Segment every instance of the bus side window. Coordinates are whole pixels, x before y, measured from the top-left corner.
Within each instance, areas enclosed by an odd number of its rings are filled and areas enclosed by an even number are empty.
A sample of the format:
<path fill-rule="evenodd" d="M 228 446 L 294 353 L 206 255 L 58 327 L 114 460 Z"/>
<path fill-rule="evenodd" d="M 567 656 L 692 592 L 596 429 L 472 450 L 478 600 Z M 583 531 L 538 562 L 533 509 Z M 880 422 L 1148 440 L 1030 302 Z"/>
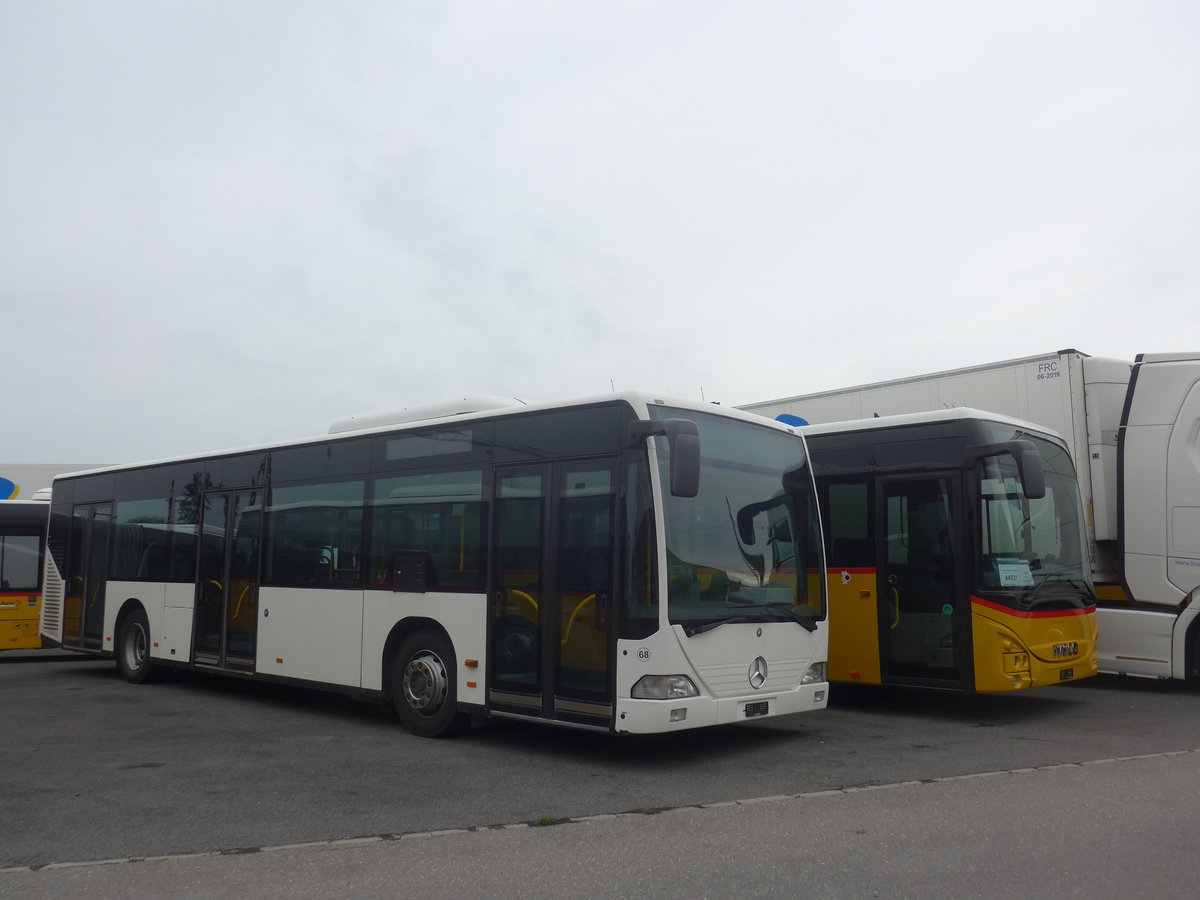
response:
<path fill-rule="evenodd" d="M 624 553 L 631 563 L 625 568 L 624 603 L 620 637 L 627 639 L 645 638 L 659 629 L 659 602 L 657 590 L 657 542 L 648 469 L 644 460 L 627 468 Z"/>
<path fill-rule="evenodd" d="M 338 482 L 273 487 L 268 513 L 264 583 L 279 585 L 360 585 L 362 579 L 361 560 L 363 533 L 363 479 L 352 479 Z"/>
<path fill-rule="evenodd" d="M 828 540 L 829 566 L 844 568 L 875 568 L 872 540 L 871 517 L 871 486 L 867 480 L 852 482 L 827 482 L 826 505 L 826 525 L 829 536 Z"/>
<path fill-rule="evenodd" d="M 485 552 L 483 529 L 487 516 L 483 500 L 483 473 L 481 467 L 467 470 L 426 472 L 377 478 L 372 489 L 372 546 L 367 568 L 371 588 L 396 590 L 453 590 L 476 589 L 482 587 Z M 423 577 L 416 578 L 417 569 L 423 570 Z M 407 573 L 399 566 L 398 560 L 403 562 Z"/>

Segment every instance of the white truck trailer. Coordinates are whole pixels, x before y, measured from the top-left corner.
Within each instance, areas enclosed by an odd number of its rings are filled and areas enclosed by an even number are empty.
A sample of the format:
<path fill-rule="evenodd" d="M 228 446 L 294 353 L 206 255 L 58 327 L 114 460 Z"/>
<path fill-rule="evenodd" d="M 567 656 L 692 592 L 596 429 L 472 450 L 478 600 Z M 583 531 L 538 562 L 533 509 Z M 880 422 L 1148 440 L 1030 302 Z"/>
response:
<path fill-rule="evenodd" d="M 1091 356 L 1070 348 L 1058 352 L 842 389 L 748 404 L 743 409 L 796 424 L 833 422 L 967 406 L 1025 419 L 1058 431 L 1072 448 L 1088 519 L 1087 528 L 1098 600 L 1100 671 L 1163 678 L 1200 675 L 1200 352 L 1141 354 L 1132 362 Z"/>

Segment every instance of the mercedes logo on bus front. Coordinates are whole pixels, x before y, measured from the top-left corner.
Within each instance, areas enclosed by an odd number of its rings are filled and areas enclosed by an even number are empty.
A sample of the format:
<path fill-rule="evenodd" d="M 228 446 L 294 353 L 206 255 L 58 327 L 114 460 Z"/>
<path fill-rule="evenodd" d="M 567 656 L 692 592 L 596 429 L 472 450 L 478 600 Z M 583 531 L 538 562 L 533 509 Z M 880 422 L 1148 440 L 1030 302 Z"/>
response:
<path fill-rule="evenodd" d="M 750 666 L 748 675 L 750 685 L 755 689 L 761 688 L 767 679 L 768 669 L 766 659 L 760 656 L 753 660 Z"/>

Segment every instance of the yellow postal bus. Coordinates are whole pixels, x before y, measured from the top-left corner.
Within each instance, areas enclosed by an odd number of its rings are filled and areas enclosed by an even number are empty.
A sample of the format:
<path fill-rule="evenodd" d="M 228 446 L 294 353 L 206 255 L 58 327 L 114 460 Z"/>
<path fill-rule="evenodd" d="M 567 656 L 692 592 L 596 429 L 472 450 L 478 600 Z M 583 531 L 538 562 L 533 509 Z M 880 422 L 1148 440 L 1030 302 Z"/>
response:
<path fill-rule="evenodd" d="M 826 534 L 830 608 L 830 681 L 908 685 L 981 692 L 1011 691 L 1076 680 L 1097 673 L 1096 603 L 1076 472 L 1064 441 L 1054 433 L 1029 423 L 966 408 L 802 427 L 815 469 Z"/>
<path fill-rule="evenodd" d="M 49 504 L 41 501 L 0 500 L 0 650 L 37 649 L 43 647 L 38 626 L 41 595 L 42 563 Z"/>

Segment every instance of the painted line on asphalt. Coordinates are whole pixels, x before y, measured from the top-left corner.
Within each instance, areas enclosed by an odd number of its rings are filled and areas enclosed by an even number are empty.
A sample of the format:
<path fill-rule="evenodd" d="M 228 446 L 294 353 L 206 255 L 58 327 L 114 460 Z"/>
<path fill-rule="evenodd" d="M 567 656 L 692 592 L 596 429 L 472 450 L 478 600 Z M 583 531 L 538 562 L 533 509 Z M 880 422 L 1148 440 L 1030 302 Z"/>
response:
<path fill-rule="evenodd" d="M 1017 776 L 1094 766 L 1200 754 L 1200 748 L 1090 760 L 1080 762 L 984 772 L 917 780 L 909 780 L 873 785 L 865 785 L 662 808 L 642 809 L 613 814 L 604 814 L 503 824 L 341 838 L 239 848 L 157 855 L 49 863 L 37 865 L 0 867 L 0 875 L 141 863 L 194 860 L 230 856 L 318 849 L 338 849 L 390 842 L 434 839 L 440 837 L 516 829 L 549 827 L 700 810 L 713 810 L 767 803 L 812 799 L 910 787 L 1009 776 Z"/>

